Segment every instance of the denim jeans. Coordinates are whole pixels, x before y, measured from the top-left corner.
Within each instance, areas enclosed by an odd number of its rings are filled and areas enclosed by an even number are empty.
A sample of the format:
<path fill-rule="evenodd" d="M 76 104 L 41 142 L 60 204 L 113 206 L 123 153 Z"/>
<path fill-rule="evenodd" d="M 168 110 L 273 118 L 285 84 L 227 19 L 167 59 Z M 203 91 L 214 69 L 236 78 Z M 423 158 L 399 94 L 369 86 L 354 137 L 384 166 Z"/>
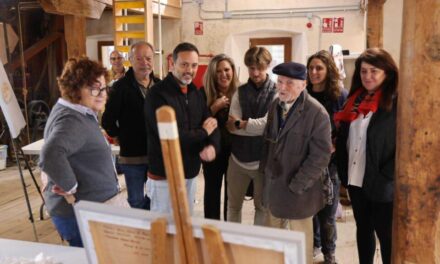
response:
<path fill-rule="evenodd" d="M 120 164 L 121 170 L 123 171 L 125 179 L 127 190 L 128 198 L 127 200 L 131 207 L 136 208 L 145 209 L 150 210 L 150 200 L 148 196 L 144 192 L 145 188 L 145 184 L 147 180 L 147 175 L 148 166 L 145 164 L 138 165 Z"/>
<path fill-rule="evenodd" d="M 66 217 L 52 216 L 51 219 L 55 226 L 62 239 L 68 241 L 68 242 L 70 246 L 79 247 L 83 247 L 82 239 L 81 238 L 80 233 L 75 216 L 70 217 Z"/>
<path fill-rule="evenodd" d="M 155 180 L 149 179 L 147 183 L 147 193 L 151 200 L 151 211 L 170 214 L 173 212 L 170 196 L 168 182 L 167 180 Z M 193 210 L 195 198 L 196 188 L 197 184 L 196 183 L 196 177 L 191 179 L 185 179 L 185 182 L 190 213 L 192 216 Z"/>
<path fill-rule="evenodd" d="M 314 240 L 314 247 L 322 247 L 321 250 L 324 255 L 329 254 L 334 254 L 336 247 L 337 232 L 336 227 L 336 221 L 335 217 L 339 201 L 339 195 L 340 183 L 339 179 L 335 179 L 337 180 L 332 180 L 333 184 L 333 192 L 334 196 L 331 205 L 327 205 L 316 214 L 313 218 Z"/>

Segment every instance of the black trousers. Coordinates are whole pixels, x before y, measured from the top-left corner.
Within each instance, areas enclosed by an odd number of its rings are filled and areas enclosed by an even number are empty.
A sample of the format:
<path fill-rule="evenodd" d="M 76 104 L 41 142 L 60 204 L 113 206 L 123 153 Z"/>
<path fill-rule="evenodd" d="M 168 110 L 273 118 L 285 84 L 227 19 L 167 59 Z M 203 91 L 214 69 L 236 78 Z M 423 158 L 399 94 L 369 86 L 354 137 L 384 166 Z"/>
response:
<path fill-rule="evenodd" d="M 223 177 L 225 182 L 224 191 L 224 206 L 223 204 L 224 211 L 223 218 L 226 222 L 227 210 L 227 188 L 226 175 L 230 153 L 229 151 L 221 151 L 218 155 L 215 160 L 211 162 L 203 163 L 203 169 L 205 182 L 204 195 L 204 214 L 205 218 L 214 219 L 220 220 L 221 204 L 221 192 Z"/>
<path fill-rule="evenodd" d="M 359 261 L 360 264 L 372 264 L 374 260 L 374 256 L 376 247 L 375 232 L 379 240 L 382 258 L 382 262 L 385 264 L 391 263 L 392 231 L 393 202 L 388 202 L 384 203 L 378 202 L 374 202 L 368 199 L 363 192 L 362 188 L 354 186 L 349 186 L 348 189 L 352 205 L 355 220 L 357 228 L 356 232 Z"/>

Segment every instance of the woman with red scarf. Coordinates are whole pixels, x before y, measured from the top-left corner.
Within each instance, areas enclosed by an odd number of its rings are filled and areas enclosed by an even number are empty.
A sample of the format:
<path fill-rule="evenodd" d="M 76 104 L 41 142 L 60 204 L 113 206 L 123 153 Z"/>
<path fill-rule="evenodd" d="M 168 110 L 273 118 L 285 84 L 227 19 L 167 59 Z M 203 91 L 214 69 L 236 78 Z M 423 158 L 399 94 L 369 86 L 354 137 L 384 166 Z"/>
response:
<path fill-rule="evenodd" d="M 347 188 L 350 196 L 357 228 L 357 244 L 360 264 L 372 264 L 376 247 L 375 233 L 379 239 L 383 263 L 391 263 L 392 220 L 394 187 L 396 136 L 396 110 L 398 75 L 398 69 L 390 54 L 383 49 L 372 48 L 366 50 L 357 58 L 349 96 L 343 110 L 334 115 L 334 120 L 338 130 L 336 145 L 338 172 L 343 185 Z"/>

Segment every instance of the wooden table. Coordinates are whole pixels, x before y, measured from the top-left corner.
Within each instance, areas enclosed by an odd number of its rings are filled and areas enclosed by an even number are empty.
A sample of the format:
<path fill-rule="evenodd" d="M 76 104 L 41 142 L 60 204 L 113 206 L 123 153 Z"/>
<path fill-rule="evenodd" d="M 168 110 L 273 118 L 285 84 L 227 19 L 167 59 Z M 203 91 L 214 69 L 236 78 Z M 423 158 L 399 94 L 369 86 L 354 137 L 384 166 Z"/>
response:
<path fill-rule="evenodd" d="M 37 141 L 23 147 L 22 148 L 24 154 L 27 155 L 40 155 L 41 150 L 43 145 L 44 145 L 44 139 L 41 139 Z M 119 146 L 111 145 L 112 154 L 114 155 L 118 155 L 120 151 L 120 147 Z"/>

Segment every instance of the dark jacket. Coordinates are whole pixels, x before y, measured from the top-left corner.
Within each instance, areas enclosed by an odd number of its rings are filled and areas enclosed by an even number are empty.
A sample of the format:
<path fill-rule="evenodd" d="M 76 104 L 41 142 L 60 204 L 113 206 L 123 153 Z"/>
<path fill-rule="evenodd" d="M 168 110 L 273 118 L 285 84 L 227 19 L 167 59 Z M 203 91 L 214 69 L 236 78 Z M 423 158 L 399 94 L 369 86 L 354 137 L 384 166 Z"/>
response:
<path fill-rule="evenodd" d="M 307 90 L 310 96 L 314 97 L 317 100 L 324 106 L 328 113 L 330 118 L 332 133 L 331 132 L 332 138 L 332 142 L 335 142 L 336 134 L 336 127 L 333 118 L 334 113 L 342 110 L 348 94 L 348 90 L 342 89 L 340 95 L 336 101 L 332 101 L 327 94 L 323 93 L 325 92 L 316 93 L 312 91 L 312 85 L 308 85 Z M 336 161 L 336 156 L 333 152 L 331 158 L 329 165 L 329 170 L 330 176 L 334 184 L 338 179 L 337 170 L 336 166 L 337 162 Z"/>
<path fill-rule="evenodd" d="M 336 128 L 333 120 L 333 116 L 335 112 L 341 111 L 343 107 L 348 95 L 348 91 L 345 89 L 341 89 L 341 93 L 337 101 L 332 101 L 327 95 L 322 93 L 320 96 L 316 96 L 321 93 L 316 93 L 312 91 L 312 85 L 308 85 L 307 88 L 308 93 L 322 104 L 325 108 L 331 119 L 332 133 L 332 137 L 334 137 L 336 132 Z"/>
<path fill-rule="evenodd" d="M 212 144 L 218 153 L 220 149 L 220 134 L 217 128 L 209 137 L 206 131 L 202 128 L 203 122 L 210 116 L 205 97 L 202 91 L 198 90 L 192 82 L 188 87 L 187 95 L 183 93 L 171 72 L 165 79 L 152 87 L 145 101 L 145 115 L 147 119 L 148 146 L 149 168 L 149 173 L 157 176 L 161 176 L 165 177 L 165 173 L 159 136 L 156 117 L 156 110 L 163 105 L 171 106 L 175 110 L 183 162 L 185 178 L 190 179 L 198 175 L 201 164 L 201 160 L 199 156 L 200 151 L 207 145 Z"/>
<path fill-rule="evenodd" d="M 362 188 L 368 199 L 377 202 L 393 202 L 394 190 L 395 159 L 396 141 L 396 100 L 394 100 L 392 111 L 388 112 L 380 107 L 377 112 L 372 115 L 367 131 L 366 154 L 366 165 Z M 347 143 L 350 125 L 349 123 L 341 123 L 337 136 L 336 145 L 336 149 L 338 173 L 343 185 L 347 188 L 348 182 L 348 158 Z"/>
<path fill-rule="evenodd" d="M 145 126 L 145 120 L 143 107 L 144 103 L 144 98 L 139 88 L 139 85 L 135 79 L 133 70 L 131 66 L 126 75 L 113 84 L 102 118 L 102 126 L 109 136 L 118 138 L 120 145 L 120 155 L 124 157 L 135 157 L 147 155 L 147 136 Z M 150 77 L 156 83 L 161 81 L 152 74 Z"/>
<path fill-rule="evenodd" d="M 275 217 L 289 219 L 303 219 L 314 215 L 324 207 L 323 178 L 325 169 L 329 163 L 331 151 L 330 123 L 328 114 L 322 105 L 304 91 L 290 111 L 284 126 L 280 131 L 279 126 L 281 112 L 278 105 L 280 99 L 275 99 L 269 110 L 267 124 L 264 135 L 265 143 L 265 151 L 259 167 L 264 171 L 264 178 L 263 203 Z"/>

